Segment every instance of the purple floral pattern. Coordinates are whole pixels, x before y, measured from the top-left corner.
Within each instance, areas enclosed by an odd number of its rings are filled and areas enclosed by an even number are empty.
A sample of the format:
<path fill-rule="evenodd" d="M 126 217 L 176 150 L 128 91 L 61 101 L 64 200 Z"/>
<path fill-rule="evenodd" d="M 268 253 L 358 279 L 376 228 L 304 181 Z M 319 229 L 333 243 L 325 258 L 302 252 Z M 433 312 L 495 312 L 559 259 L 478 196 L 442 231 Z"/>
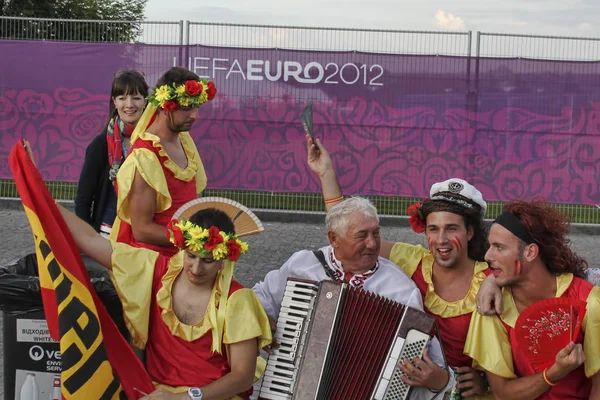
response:
<path fill-rule="evenodd" d="M 600 65 L 569 63 L 522 60 L 480 60 L 478 70 L 472 66 L 466 74 L 468 59 L 457 57 L 409 56 L 354 53 L 298 52 L 270 49 L 230 49 L 189 46 L 184 53 L 192 57 L 239 60 L 245 79 L 247 59 L 317 61 L 326 66 L 327 60 L 358 65 L 382 65 L 386 71 L 374 86 L 364 85 L 362 77 L 356 84 L 330 84 L 303 85 L 292 81 L 245 81 L 240 73 L 218 72 L 214 80 L 219 91 L 216 100 L 200 109 L 200 117 L 192 131 L 208 175 L 208 188 L 285 192 L 320 192 L 319 182 L 307 167 L 304 135 L 299 116 L 307 100 L 314 103 L 314 129 L 332 155 L 344 193 L 389 196 L 427 197 L 430 184 L 453 177 L 462 177 L 477 186 L 488 201 L 541 197 L 553 202 L 594 205 L 600 203 L 600 87 L 590 76 L 600 76 Z M 135 67 L 145 71 L 151 86 L 161 72 L 173 65 L 173 54 L 180 54 L 179 47 L 160 46 L 4 41 L 5 56 L 0 65 L 4 81 L 0 80 L 0 179 L 12 179 L 7 160 L 11 148 L 22 136 L 30 141 L 44 180 L 77 182 L 89 141 L 105 129 L 111 73 L 120 68 Z M 47 76 L 31 81 L 27 54 L 48 53 L 49 67 Z M 117 60 L 91 68 L 88 50 L 93 47 L 95 60 Z M 351 81 L 353 68 L 345 68 L 345 79 Z M 85 74 L 72 74 L 78 68 L 88 68 Z"/>

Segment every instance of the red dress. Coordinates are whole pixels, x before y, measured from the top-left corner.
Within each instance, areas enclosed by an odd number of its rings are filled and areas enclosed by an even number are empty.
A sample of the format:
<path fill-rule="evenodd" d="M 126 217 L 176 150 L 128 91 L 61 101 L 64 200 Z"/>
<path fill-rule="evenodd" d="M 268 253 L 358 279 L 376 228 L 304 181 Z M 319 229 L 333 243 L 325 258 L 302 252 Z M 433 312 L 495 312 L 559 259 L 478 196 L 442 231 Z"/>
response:
<path fill-rule="evenodd" d="M 216 313 L 221 301 L 221 270 L 217 276 L 204 317 L 196 325 L 186 325 L 180 321 L 173 310 L 171 290 L 176 279 L 183 270 L 183 253 L 168 257 L 144 248 L 134 248 L 128 245 L 118 243 L 113 245 L 113 280 L 123 304 L 125 319 L 135 345 L 146 350 L 146 368 L 155 385 L 164 387 L 172 392 L 181 392 L 190 387 L 202 387 L 215 381 L 230 372 L 227 350 L 228 345 L 256 338 L 259 349 L 271 342 L 271 335 L 268 317 L 253 291 L 232 280 L 228 296 L 223 332 L 220 342 L 220 353 L 212 350 Z M 251 390 L 233 398 L 249 399 Z"/>
<path fill-rule="evenodd" d="M 182 338 L 172 334 L 170 329 L 163 321 L 161 315 L 163 310 L 157 303 L 157 298 L 155 294 L 152 299 L 148 343 L 146 347 L 146 364 L 148 372 L 152 380 L 171 387 L 188 386 L 195 386 L 202 387 L 218 379 L 230 372 L 224 343 L 222 353 L 211 353 L 212 337 L 209 331 L 198 339 L 189 342 Z M 157 294 L 163 285 L 162 278 L 168 270 L 169 257 L 160 256 L 156 264 L 153 286 L 153 293 Z M 228 298 L 237 291 L 244 287 L 237 282 L 232 280 Z M 237 395 L 245 399 L 249 399 L 250 392 Z"/>
<path fill-rule="evenodd" d="M 444 313 L 444 316 L 433 313 L 425 306 L 424 308 L 426 312 L 434 316 L 439 330 L 446 358 L 449 366 L 456 367 L 467 366 L 471 367 L 472 363 L 472 359 L 463 353 L 464 347 L 473 310 L 465 314 L 456 313 L 455 315 Z M 411 277 L 419 289 L 425 302 L 429 285 L 425 280 L 423 276 L 423 267 L 421 262 L 412 277 Z M 487 267 L 480 272 L 487 277 L 492 271 Z M 480 284 L 479 280 L 475 284 L 478 288 Z"/>
<path fill-rule="evenodd" d="M 588 399 L 591 392 L 591 388 L 592 384 L 591 380 L 586 378 L 583 365 L 570 373 L 564 378 L 559 381 L 541 396 L 537 399 L 554 400 L 565 399 Z M 514 328 L 502 320 L 502 323 L 509 334 L 515 371 L 515 374 L 520 377 L 534 375 L 536 372 L 520 350 L 518 345 Z M 574 276 L 572 283 L 564 293 L 560 297 L 572 298 L 586 301 L 590 293 L 593 288 L 592 284 Z M 581 330 L 575 342 L 583 344 L 584 334 Z"/>
<path fill-rule="evenodd" d="M 156 199 L 156 213 L 153 218 L 153 222 L 166 227 L 175 212 L 184 204 L 196 198 L 206 185 L 206 177 L 203 166 L 195 145 L 188 133 L 180 133 L 180 139 L 188 161 L 186 168 L 182 168 L 170 159 L 163 149 L 157 136 L 147 133 L 142 134 L 133 144 L 130 151 L 117 176 L 118 197 L 117 210 L 117 217 L 111 239 L 137 247 L 147 248 L 168 256 L 176 254 L 178 250 L 175 246 L 162 246 L 136 241 L 132 231 L 129 208 L 135 206 L 129 203 L 129 198 L 131 187 L 136 171 L 140 174 L 147 184 L 153 188 L 157 194 Z"/>
<path fill-rule="evenodd" d="M 519 345 L 516 338 L 515 327 L 519 314 L 510 290 L 504 287 L 503 292 L 503 302 L 504 310 L 501 316 L 482 316 L 478 314 L 474 314 L 467 339 L 465 350 L 479 366 L 494 374 L 509 379 L 533 375 L 537 373 L 519 349 Z M 588 282 L 569 274 L 557 275 L 557 298 L 564 297 L 579 299 L 587 302 L 587 308 L 581 331 L 575 342 L 582 343 L 586 359 L 584 364 L 559 381 L 538 398 L 543 400 L 588 399 L 592 388 L 591 376 L 597 373 L 600 368 L 600 346 L 598 342 L 600 331 L 600 287 L 595 287 Z M 495 343 L 493 347 L 489 345 Z"/>
<path fill-rule="evenodd" d="M 421 293 L 424 305 L 424 311 L 435 317 L 447 363 L 452 367 L 472 367 L 473 361 L 469 356 L 464 354 L 465 343 L 472 315 L 475 308 L 475 299 L 481 283 L 491 272 L 486 262 L 476 262 L 473 276 L 468 293 L 463 299 L 453 302 L 449 302 L 441 298 L 436 292 L 433 284 L 432 273 L 434 258 L 428 250 L 422 247 L 403 243 L 396 243 L 391 251 L 390 259 L 406 272 L 416 285 Z M 492 399 L 491 394 L 472 396 L 471 399 L 485 400 Z"/>

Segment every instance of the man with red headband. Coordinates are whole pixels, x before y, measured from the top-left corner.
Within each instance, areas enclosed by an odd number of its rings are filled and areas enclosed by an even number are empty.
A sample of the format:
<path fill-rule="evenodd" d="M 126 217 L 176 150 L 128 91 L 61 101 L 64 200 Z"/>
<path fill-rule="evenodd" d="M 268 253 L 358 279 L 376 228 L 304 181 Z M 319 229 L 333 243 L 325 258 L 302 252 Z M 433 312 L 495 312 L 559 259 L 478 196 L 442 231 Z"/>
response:
<path fill-rule="evenodd" d="M 501 287 L 504 310 L 500 315 L 484 316 L 474 312 L 464 351 L 486 372 L 496 398 L 509 399 L 600 399 L 600 288 L 586 281 L 587 261 L 571 251 L 567 237 L 569 227 L 568 218 L 544 201 L 515 201 L 506 205 L 504 212 L 494 221 L 489 234 L 490 247 L 485 257 L 489 264 L 497 285 Z M 517 333 L 518 328 L 536 321 L 523 321 L 519 318 L 530 306 L 541 305 L 539 301 L 557 298 L 570 302 L 582 301 L 586 309 L 579 334 L 565 347 L 551 349 L 555 356 L 545 363 L 533 360 L 525 355 L 531 348 L 546 343 L 544 337 L 532 341 Z M 551 319 L 541 323 L 540 328 L 553 328 Z"/>
<path fill-rule="evenodd" d="M 473 369 L 471 358 L 463 353 L 471 316 L 475 308 L 475 298 L 481 283 L 490 272 L 483 258 L 486 250 L 485 233 L 483 221 L 487 205 L 478 189 L 461 179 L 453 178 L 431 186 L 430 198 L 409 207 L 410 223 L 417 234 L 425 232 L 429 249 L 404 243 L 381 240 L 379 255 L 395 263 L 414 281 L 421 294 L 425 311 L 433 315 L 436 319 L 448 364 L 456 372 L 458 384 L 452 390 L 452 396 L 479 399 L 490 399 L 491 395 L 484 374 Z M 328 153 L 322 143 L 317 139 L 318 151 L 308 135 L 308 165 L 320 178 L 327 209 L 344 199 Z M 412 366 L 407 364 L 404 371 L 410 376 L 418 375 Z"/>
<path fill-rule="evenodd" d="M 117 176 L 118 193 L 117 216 L 111 235 L 111 239 L 138 247 L 143 247 L 158 251 L 166 255 L 173 255 L 178 251 L 165 236 L 165 228 L 176 210 L 185 203 L 196 198 L 204 190 L 207 180 L 203 165 L 194 142 L 188 132 L 198 117 L 198 108 L 215 97 L 216 89 L 213 83 L 202 80 L 195 74 L 181 67 L 173 67 L 162 76 L 148 99 L 148 105 L 131 137 L 131 149 Z"/>

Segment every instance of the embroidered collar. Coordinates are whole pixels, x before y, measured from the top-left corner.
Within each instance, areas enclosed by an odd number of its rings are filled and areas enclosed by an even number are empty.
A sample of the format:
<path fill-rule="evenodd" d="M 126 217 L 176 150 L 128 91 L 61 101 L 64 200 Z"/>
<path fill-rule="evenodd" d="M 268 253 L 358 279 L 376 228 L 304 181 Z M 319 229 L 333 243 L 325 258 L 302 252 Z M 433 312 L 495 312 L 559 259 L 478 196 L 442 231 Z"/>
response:
<path fill-rule="evenodd" d="M 379 268 L 379 261 L 377 261 L 374 267 L 364 273 L 360 274 L 353 274 L 345 272 L 342 266 L 342 262 L 335 256 L 333 247 L 329 253 L 328 264 L 332 270 L 334 276 L 337 281 L 343 281 L 349 283 L 353 287 L 362 288 L 367 279 L 373 275 Z"/>

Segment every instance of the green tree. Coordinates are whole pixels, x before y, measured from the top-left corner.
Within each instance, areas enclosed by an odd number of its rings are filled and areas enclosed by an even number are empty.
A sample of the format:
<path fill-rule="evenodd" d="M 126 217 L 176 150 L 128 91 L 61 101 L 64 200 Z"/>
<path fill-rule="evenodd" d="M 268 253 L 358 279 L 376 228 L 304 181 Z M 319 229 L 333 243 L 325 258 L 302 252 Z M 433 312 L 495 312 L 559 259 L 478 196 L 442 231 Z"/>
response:
<path fill-rule="evenodd" d="M 0 0 L 0 16 L 20 17 L 23 19 L 7 19 L 0 23 L 0 38 L 15 39 L 30 39 L 95 42 L 131 42 L 135 40 L 141 31 L 141 22 L 144 18 L 144 11 L 147 0 Z M 61 19 L 61 21 L 29 20 L 29 18 Z M 94 20 L 94 22 L 84 22 L 75 20 Z M 129 21 L 127 23 L 115 21 Z"/>

